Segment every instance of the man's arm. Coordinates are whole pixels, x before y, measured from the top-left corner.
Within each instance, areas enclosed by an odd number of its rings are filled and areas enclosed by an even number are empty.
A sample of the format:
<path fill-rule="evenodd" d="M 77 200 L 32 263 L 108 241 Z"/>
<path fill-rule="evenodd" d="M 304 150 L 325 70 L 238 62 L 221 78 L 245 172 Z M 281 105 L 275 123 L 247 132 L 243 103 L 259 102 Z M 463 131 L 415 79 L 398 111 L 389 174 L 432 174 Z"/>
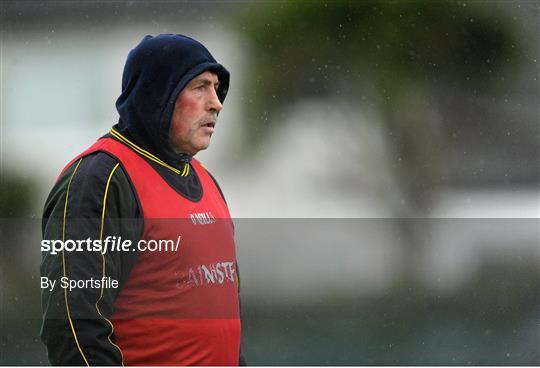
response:
<path fill-rule="evenodd" d="M 227 202 L 223 193 L 217 181 L 211 173 L 205 168 L 206 171 L 209 175 L 213 181 L 222 197 L 225 202 L 226 204 Z M 239 366 L 247 366 L 247 362 L 242 350 L 242 344 L 241 342 L 239 357 Z M 236 271 L 238 279 L 238 293 L 240 308 L 240 316 L 241 314 L 241 310 L 240 289 L 240 276 L 238 264 L 236 266 Z M 233 229 L 234 227 L 234 222 L 233 224 Z"/>
<path fill-rule="evenodd" d="M 243 353 L 242 348 L 242 342 L 240 346 L 239 357 L 239 366 L 248 366 L 247 361 Z M 238 279 L 238 292 L 240 311 L 240 317 L 242 314 L 241 304 L 240 295 L 240 277 L 239 268 L 237 264 L 236 266 L 236 271 Z"/>
<path fill-rule="evenodd" d="M 41 332 L 42 339 L 46 345 L 50 362 L 54 365 L 122 365 L 122 352 L 115 342 L 114 327 L 111 321 L 114 301 L 135 260 L 136 252 L 123 253 L 91 251 L 85 251 L 44 252 L 40 276 L 56 281 L 55 288 L 42 289 L 43 322 Z M 100 240 L 109 235 L 120 235 L 125 239 L 134 239 L 140 236 L 142 227 L 137 200 L 128 178 L 116 160 L 104 153 L 98 152 L 75 162 L 62 174 L 48 198 L 43 217 L 43 238 L 53 240 Z M 62 276 L 74 280 L 100 280 L 104 276 L 119 281 L 120 288 L 91 288 L 87 287 L 70 290 L 61 287 L 60 283 Z"/>

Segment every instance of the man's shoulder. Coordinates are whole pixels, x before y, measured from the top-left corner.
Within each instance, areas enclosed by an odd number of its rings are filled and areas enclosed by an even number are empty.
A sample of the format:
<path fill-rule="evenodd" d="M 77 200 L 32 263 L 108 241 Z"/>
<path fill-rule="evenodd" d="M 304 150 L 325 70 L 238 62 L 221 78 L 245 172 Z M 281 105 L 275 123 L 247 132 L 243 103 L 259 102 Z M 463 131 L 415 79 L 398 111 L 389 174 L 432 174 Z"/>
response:
<path fill-rule="evenodd" d="M 77 178 L 79 179 L 84 178 L 88 180 L 92 178 L 97 179 L 107 178 L 107 176 L 115 166 L 119 164 L 119 161 L 111 155 L 102 151 L 97 151 L 77 158 L 67 165 L 61 174 L 58 181 L 66 181 L 64 179 L 73 177 L 73 179 Z"/>
<path fill-rule="evenodd" d="M 215 185 L 224 201 L 226 202 L 226 200 L 222 190 L 218 182 L 214 176 L 212 174 L 204 165 L 194 158 L 193 157 L 193 161 L 205 171 L 211 179 L 214 184 Z"/>
<path fill-rule="evenodd" d="M 107 190 L 109 199 L 116 197 L 113 201 L 121 203 L 123 207 L 129 207 L 133 201 L 132 207 L 136 207 L 136 200 L 132 186 L 128 178 L 117 159 L 105 152 L 97 151 L 77 158 L 63 170 L 51 191 L 46 201 L 44 213 L 44 217 L 51 213 L 58 204 L 69 198 L 70 206 L 70 212 L 75 216 L 84 217 L 85 214 L 94 214 L 96 209 L 100 211 L 104 196 Z"/>

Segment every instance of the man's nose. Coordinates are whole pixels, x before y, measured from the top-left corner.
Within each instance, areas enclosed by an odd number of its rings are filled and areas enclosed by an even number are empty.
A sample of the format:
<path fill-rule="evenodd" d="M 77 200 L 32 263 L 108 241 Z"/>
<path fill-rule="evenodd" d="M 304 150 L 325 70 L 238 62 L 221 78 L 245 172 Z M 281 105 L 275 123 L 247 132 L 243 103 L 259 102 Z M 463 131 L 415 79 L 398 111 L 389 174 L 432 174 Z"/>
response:
<path fill-rule="evenodd" d="M 222 107 L 222 105 L 218 97 L 217 92 L 216 90 L 212 89 L 211 90 L 211 94 L 208 104 L 209 102 L 209 108 L 210 110 L 214 110 L 218 113 L 221 111 Z"/>

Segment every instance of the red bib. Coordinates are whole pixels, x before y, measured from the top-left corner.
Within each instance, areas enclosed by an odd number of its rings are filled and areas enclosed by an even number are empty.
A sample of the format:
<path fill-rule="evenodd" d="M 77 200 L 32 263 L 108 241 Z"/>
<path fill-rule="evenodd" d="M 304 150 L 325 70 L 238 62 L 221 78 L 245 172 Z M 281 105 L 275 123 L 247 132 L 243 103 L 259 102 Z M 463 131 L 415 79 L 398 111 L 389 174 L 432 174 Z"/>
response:
<path fill-rule="evenodd" d="M 191 163 L 202 185 L 203 196 L 197 203 L 186 199 L 169 186 L 149 163 L 127 146 L 111 138 L 104 138 L 99 140 L 81 155 L 86 155 L 96 151 L 104 151 L 117 158 L 132 182 L 140 203 L 144 219 L 144 232 L 142 238 L 150 249 L 156 248 L 158 240 L 169 240 L 169 250 L 178 244 L 178 251 L 165 251 L 163 242 L 161 251 L 139 251 L 137 260 L 126 282 L 115 301 L 112 322 L 114 326 L 115 343 L 122 349 L 124 365 L 221 365 L 230 366 L 239 364 L 240 330 L 237 270 L 233 227 L 227 206 L 212 179 L 195 158 Z"/>

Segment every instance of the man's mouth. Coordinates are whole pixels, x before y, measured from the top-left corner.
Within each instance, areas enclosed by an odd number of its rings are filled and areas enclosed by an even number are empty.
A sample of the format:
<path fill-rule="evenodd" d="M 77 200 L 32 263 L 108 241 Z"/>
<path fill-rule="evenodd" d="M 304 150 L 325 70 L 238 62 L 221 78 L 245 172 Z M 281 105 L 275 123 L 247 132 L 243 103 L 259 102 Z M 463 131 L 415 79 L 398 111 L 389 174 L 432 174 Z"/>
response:
<path fill-rule="evenodd" d="M 215 122 L 208 122 L 202 125 L 201 126 L 201 127 L 205 133 L 210 134 L 212 134 L 214 130 L 214 128 L 216 124 Z"/>

